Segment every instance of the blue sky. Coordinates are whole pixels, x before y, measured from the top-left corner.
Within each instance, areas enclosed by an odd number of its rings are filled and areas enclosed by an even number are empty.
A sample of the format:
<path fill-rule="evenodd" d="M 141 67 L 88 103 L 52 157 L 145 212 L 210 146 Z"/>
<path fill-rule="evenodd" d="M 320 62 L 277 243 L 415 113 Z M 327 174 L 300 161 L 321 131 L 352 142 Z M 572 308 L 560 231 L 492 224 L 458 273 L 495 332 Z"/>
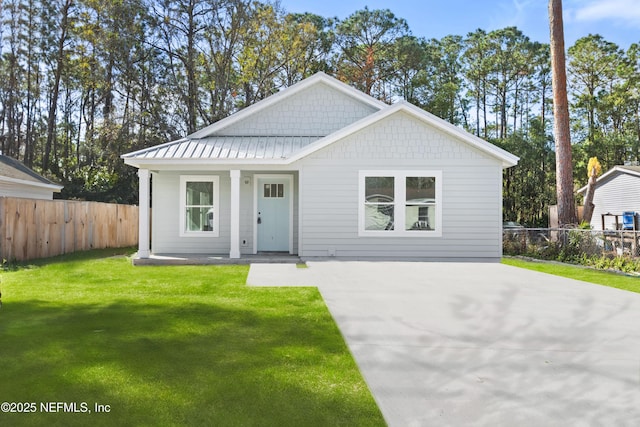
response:
<path fill-rule="evenodd" d="M 449 34 L 464 35 L 479 28 L 489 31 L 515 25 L 534 41 L 549 43 L 547 0 L 281 0 L 281 4 L 288 13 L 311 12 L 322 16 L 344 18 L 367 5 L 371 9 L 390 9 L 397 17 L 404 18 L 408 23 L 414 35 L 429 38 L 440 38 Z M 601 34 L 606 40 L 617 44 L 622 48 L 627 49 L 631 43 L 640 43 L 640 0 L 563 0 L 566 47 L 570 46 L 578 39 L 591 33 Z"/>

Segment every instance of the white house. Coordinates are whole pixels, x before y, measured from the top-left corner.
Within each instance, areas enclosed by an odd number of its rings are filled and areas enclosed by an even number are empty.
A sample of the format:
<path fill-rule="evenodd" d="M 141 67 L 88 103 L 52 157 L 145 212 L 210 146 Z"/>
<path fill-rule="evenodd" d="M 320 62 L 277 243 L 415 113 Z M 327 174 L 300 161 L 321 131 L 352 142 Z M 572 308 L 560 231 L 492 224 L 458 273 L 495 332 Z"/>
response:
<path fill-rule="evenodd" d="M 19 161 L 10 157 L 0 154 L 0 197 L 11 197 L 41 199 L 49 200 L 53 199 L 53 193 L 62 191 L 63 186 L 54 183 L 38 174 Z"/>
<path fill-rule="evenodd" d="M 323 73 L 319 73 L 182 139 L 123 155 L 125 163 L 139 168 L 140 208 L 140 258 L 165 254 L 217 254 L 237 258 L 250 254 L 282 252 L 297 255 L 302 258 L 331 257 L 358 259 L 421 259 L 426 260 L 473 259 L 498 260 L 502 252 L 502 169 L 517 165 L 517 157 L 406 102 L 387 105 Z M 153 213 L 150 248 L 148 216 L 151 177 Z"/>
<path fill-rule="evenodd" d="M 640 166 L 615 166 L 597 179 L 593 202 L 595 206 L 590 224 L 594 230 L 612 229 L 616 229 L 616 215 L 618 222 L 618 226 L 621 227 L 623 222 L 622 216 L 624 212 L 635 212 L 640 213 Z M 585 196 L 587 188 L 586 186 L 577 191 Z"/>

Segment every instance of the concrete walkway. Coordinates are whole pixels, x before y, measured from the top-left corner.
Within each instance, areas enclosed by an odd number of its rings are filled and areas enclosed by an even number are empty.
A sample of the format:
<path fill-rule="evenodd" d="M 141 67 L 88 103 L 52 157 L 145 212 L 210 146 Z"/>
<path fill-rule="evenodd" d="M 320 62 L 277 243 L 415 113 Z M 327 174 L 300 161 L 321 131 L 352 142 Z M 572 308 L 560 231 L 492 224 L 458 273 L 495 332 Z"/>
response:
<path fill-rule="evenodd" d="M 464 263 L 328 262 L 308 262 L 309 269 L 300 269 L 293 265 L 252 265 L 247 282 L 253 286 L 317 286 L 340 329 L 389 426 L 640 426 L 640 295 L 498 264 Z"/>

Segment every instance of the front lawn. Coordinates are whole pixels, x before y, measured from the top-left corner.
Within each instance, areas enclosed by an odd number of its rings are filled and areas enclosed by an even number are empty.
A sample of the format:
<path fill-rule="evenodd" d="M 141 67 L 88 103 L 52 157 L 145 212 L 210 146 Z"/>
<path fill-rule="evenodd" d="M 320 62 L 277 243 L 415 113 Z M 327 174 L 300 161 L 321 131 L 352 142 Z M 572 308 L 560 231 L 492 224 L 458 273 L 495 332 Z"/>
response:
<path fill-rule="evenodd" d="M 596 270 L 595 269 L 554 262 L 530 261 L 514 258 L 503 258 L 502 262 L 505 264 L 569 278 L 616 288 L 638 293 L 640 293 L 640 277 L 633 277 L 611 272 Z"/>
<path fill-rule="evenodd" d="M 14 402 L 13 410 L 35 408 L 35 413 L 0 413 L 0 425 L 118 425 L 323 426 L 384 425 L 384 421 L 335 324 L 316 288 L 248 288 L 245 284 L 248 266 L 132 267 L 128 257 L 105 257 L 103 251 L 69 257 L 1 273 L 2 307 L 0 311 L 0 402 Z M 96 403 L 106 412 L 96 414 Z"/>

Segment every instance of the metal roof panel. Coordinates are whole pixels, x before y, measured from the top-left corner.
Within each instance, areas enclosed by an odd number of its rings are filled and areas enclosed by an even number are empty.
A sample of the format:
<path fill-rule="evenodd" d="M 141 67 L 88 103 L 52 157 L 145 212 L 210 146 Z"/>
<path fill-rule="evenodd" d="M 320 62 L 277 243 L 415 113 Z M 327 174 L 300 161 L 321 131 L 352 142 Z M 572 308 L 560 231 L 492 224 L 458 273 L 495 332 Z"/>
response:
<path fill-rule="evenodd" d="M 218 160 L 249 159 L 283 159 L 288 157 L 321 138 L 321 136 L 218 136 L 199 139 L 184 139 L 171 143 L 149 148 L 135 153 L 133 157 L 145 159 L 214 159 Z"/>

